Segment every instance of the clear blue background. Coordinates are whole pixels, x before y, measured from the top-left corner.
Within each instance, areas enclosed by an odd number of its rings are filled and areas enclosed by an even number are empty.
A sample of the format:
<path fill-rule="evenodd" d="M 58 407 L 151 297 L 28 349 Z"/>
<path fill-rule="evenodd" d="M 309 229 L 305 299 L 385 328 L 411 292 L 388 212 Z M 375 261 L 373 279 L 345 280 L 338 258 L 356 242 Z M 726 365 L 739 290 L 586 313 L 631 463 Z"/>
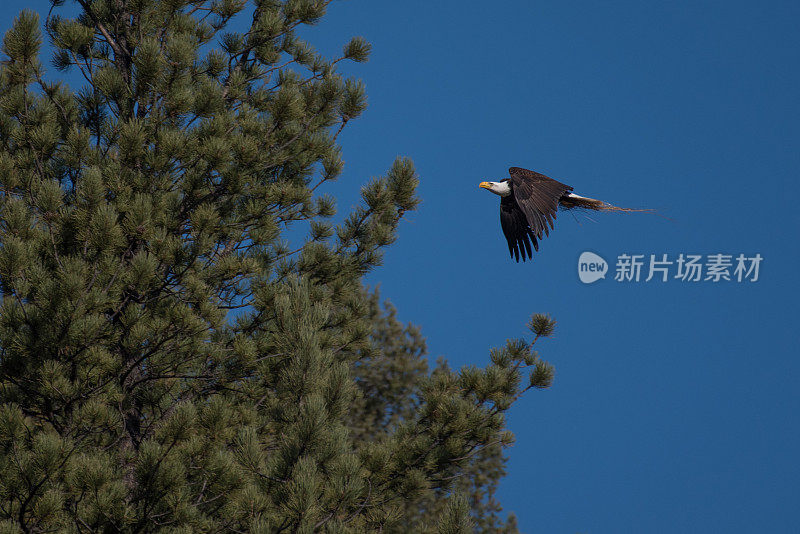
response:
<path fill-rule="evenodd" d="M 454 365 L 486 363 L 489 348 L 526 333 L 524 325 L 531 312 L 549 312 L 559 321 L 555 338 L 541 342 L 540 353 L 557 366 L 553 389 L 528 393 L 512 410 L 508 425 L 518 435 L 499 494 L 506 509 L 516 512 L 523 532 L 799 532 L 800 423 L 798 310 L 800 129 L 800 3 L 723 1 L 497 2 L 347 0 L 334 2 L 323 24 L 304 33 L 324 51 L 334 55 L 350 35 L 363 35 L 375 45 L 370 63 L 345 67 L 367 83 L 370 110 L 341 135 L 347 167 L 339 183 L 328 190 L 338 195 L 343 212 L 357 201 L 358 187 L 370 177 L 383 174 L 397 154 L 412 156 L 420 173 L 422 205 L 405 223 L 382 268 L 368 276 L 399 309 L 401 318 L 422 325 L 432 356 L 444 355 Z M 576 192 L 626 206 L 655 207 L 672 220 L 640 214 L 563 215 L 531 264 L 509 262 L 498 219 L 498 198 L 476 187 L 482 179 L 503 179 L 510 164 L 535 169 L 574 186 Z M 621 253 L 761 254 L 764 258 L 757 283 L 618 283 L 609 278 L 587 287 L 577 279 L 577 256 L 588 249 L 612 261 Z M 44 14 L 48 2 L 3 2 L 3 29 L 26 4 Z"/>

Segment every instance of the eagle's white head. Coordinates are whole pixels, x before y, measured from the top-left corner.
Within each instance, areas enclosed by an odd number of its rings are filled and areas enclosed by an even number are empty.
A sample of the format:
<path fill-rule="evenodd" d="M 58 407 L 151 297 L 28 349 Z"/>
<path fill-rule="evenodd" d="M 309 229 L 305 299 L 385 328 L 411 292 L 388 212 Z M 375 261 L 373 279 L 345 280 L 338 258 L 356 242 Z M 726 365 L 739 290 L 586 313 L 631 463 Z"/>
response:
<path fill-rule="evenodd" d="M 485 181 L 480 183 L 478 187 L 484 188 L 502 197 L 505 197 L 511 194 L 511 188 L 509 180 L 504 180 L 499 182 Z"/>

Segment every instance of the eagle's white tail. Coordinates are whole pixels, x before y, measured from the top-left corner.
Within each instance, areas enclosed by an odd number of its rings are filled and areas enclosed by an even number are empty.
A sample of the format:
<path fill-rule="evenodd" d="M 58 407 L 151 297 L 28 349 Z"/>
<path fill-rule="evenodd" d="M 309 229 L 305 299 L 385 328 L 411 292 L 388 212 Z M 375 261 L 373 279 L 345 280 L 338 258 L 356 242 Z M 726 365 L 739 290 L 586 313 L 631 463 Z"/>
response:
<path fill-rule="evenodd" d="M 560 206 L 566 209 L 587 209 L 597 211 L 637 212 L 648 212 L 654 210 L 648 209 L 622 208 L 612 205 L 600 200 L 584 197 L 571 193 L 567 193 L 559 199 Z"/>

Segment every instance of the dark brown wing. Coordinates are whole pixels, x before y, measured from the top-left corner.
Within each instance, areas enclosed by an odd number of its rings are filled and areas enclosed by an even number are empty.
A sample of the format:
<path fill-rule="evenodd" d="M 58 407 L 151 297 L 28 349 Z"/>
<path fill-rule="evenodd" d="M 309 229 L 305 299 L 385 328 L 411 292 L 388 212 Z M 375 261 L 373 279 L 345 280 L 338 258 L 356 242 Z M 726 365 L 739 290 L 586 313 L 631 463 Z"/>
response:
<path fill-rule="evenodd" d="M 523 263 L 527 258 L 532 259 L 531 242 L 534 249 L 538 251 L 538 244 L 536 236 L 533 232 L 529 225 L 525 215 L 518 205 L 512 194 L 501 199 L 501 209 L 500 213 L 501 225 L 504 235 L 508 243 L 509 251 L 512 258 L 519 262 L 521 256 Z"/>
<path fill-rule="evenodd" d="M 510 167 L 509 172 L 513 186 L 512 188 L 513 196 L 524 213 L 533 232 L 540 239 L 545 235 L 549 235 L 549 229 L 553 229 L 559 200 L 566 192 L 571 191 L 573 188 L 534 171 L 516 167 Z"/>

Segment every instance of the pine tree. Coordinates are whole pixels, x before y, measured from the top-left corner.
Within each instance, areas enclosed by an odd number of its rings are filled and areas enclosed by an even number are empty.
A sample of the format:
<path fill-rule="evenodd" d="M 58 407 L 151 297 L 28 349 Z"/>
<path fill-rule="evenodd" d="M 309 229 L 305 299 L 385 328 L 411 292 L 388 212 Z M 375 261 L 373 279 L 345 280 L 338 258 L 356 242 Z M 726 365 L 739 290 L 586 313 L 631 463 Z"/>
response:
<path fill-rule="evenodd" d="M 487 367 L 452 370 L 443 362 L 429 372 L 420 331 L 398 323 L 393 308 L 380 309 L 378 296 L 365 290 L 361 277 L 380 263 L 404 214 L 418 206 L 416 173 L 409 159 L 397 159 L 385 176 L 363 185 L 361 206 L 334 225 L 335 201 L 328 192 L 344 166 L 336 136 L 366 109 L 364 84 L 336 73 L 339 60 L 366 61 L 371 47 L 361 38 L 350 39 L 337 59 L 326 59 L 299 37 L 298 30 L 323 18 L 329 0 L 76 0 L 79 16 L 67 19 L 52 9 L 42 26 L 55 51 L 54 68 L 79 72 L 85 82 L 74 90 L 46 74 L 39 54 L 44 38 L 37 14 L 23 11 L 4 38 L 0 87 L 0 532 L 230 532 L 405 532 L 514 531 L 513 519 L 503 527 L 493 492 L 503 472 L 503 449 L 512 439 L 503 415 L 526 389 L 548 387 L 554 373 L 526 341 L 515 340 L 492 352 Z M 553 320 L 537 315 L 530 325 L 537 338 L 552 333 Z M 307 238 L 295 247 L 287 237 L 289 228 L 307 228 Z M 247 32 L 231 31 L 229 23 L 237 15 L 249 17 Z"/>

